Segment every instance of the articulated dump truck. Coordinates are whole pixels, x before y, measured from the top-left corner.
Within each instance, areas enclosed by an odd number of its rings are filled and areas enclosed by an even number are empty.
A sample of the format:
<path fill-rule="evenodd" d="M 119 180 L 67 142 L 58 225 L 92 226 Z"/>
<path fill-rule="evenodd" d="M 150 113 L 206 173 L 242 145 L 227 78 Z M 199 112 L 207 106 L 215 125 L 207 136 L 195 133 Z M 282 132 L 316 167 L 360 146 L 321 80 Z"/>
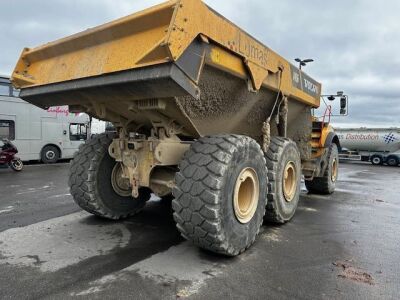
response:
<path fill-rule="evenodd" d="M 93 117 L 113 123 L 116 130 L 95 137 L 82 146 L 71 162 L 69 184 L 74 201 L 86 211 L 105 218 L 120 219 L 132 216 L 142 210 L 152 193 L 166 201 L 171 201 L 177 228 L 185 238 L 202 248 L 229 256 L 235 256 L 246 250 L 255 240 L 264 220 L 282 224 L 292 219 L 298 205 L 302 173 L 310 193 L 332 194 L 338 175 L 338 153 L 339 141 L 329 124 L 313 117 L 313 110 L 320 105 L 321 88 L 320 84 L 199 0 L 181 0 L 168 2 L 106 24 L 36 48 L 24 49 L 13 73 L 12 82 L 21 92 L 21 98 L 42 108 L 69 104 L 70 112 L 85 112 Z"/>

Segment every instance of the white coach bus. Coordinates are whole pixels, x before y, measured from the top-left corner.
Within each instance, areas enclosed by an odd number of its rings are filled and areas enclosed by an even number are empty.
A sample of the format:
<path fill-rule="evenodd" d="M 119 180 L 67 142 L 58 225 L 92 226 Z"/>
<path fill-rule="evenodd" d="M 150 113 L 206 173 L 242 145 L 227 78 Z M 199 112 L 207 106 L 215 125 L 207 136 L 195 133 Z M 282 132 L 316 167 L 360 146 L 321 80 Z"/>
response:
<path fill-rule="evenodd" d="M 23 161 L 34 160 L 40 160 L 45 163 L 54 163 L 61 159 L 67 159 L 71 158 L 80 145 L 86 141 L 90 136 L 90 119 L 88 115 L 84 114 L 73 114 L 68 112 L 68 107 L 64 106 L 60 107 L 51 107 L 46 111 L 30 104 L 18 98 L 19 91 L 13 88 L 8 77 L 4 76 L 0 76 L 0 139 L 6 138 L 12 141 L 17 147 L 19 152 L 18 155 Z"/>

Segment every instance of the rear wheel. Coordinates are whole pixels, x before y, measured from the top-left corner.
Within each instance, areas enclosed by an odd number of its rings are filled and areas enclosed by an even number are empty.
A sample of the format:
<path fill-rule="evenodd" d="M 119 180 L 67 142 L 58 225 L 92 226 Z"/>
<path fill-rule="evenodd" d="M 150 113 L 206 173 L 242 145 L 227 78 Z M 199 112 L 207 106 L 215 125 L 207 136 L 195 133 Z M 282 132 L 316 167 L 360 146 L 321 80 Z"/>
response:
<path fill-rule="evenodd" d="M 281 224 L 289 221 L 294 215 L 297 208 L 300 196 L 301 170 L 301 161 L 299 152 L 296 144 L 289 139 L 280 137 L 273 137 L 268 151 L 266 157 L 268 172 L 268 178 L 269 182 L 268 187 L 268 200 L 265 217 L 265 221 Z"/>
<path fill-rule="evenodd" d="M 334 192 L 338 178 L 339 172 L 338 168 L 339 162 L 338 148 L 336 144 L 332 144 L 329 149 L 328 154 L 328 158 L 327 160 L 328 164 L 324 173 L 323 177 L 317 177 L 310 181 L 305 181 L 306 188 L 310 193 L 321 194 L 331 194 Z"/>
<path fill-rule="evenodd" d="M 41 159 L 43 163 L 48 164 L 52 164 L 57 162 L 60 158 L 60 152 L 58 148 L 54 146 L 50 145 L 48 145 L 43 148 L 41 152 Z"/>
<path fill-rule="evenodd" d="M 180 170 L 176 175 L 176 186 L 173 191 L 175 198 L 173 202 L 174 218 L 177 223 L 177 227 L 184 237 L 198 246 L 208 250 L 230 256 L 235 256 L 246 250 L 254 242 L 262 224 L 265 211 L 267 186 L 264 179 L 267 178 L 267 172 L 264 155 L 258 143 L 249 137 L 234 135 L 220 135 L 218 136 L 201 138 L 194 143 L 184 157 L 180 165 Z"/>
<path fill-rule="evenodd" d="M 386 161 L 386 162 L 389 166 L 393 166 L 394 167 L 399 165 L 399 159 L 395 156 L 389 156 Z"/>
<path fill-rule="evenodd" d="M 109 156 L 108 148 L 114 136 L 113 132 L 99 135 L 98 135 L 80 147 L 71 163 L 69 181 L 70 190 L 75 202 L 83 209 L 90 213 L 109 219 L 122 219 L 133 215 L 140 211 L 145 205 L 146 201 L 150 199 L 150 190 L 143 188 L 139 190 L 139 198 L 132 198 L 131 193 L 128 180 L 121 177 L 121 168 L 120 163 L 116 163 L 114 159 Z"/>

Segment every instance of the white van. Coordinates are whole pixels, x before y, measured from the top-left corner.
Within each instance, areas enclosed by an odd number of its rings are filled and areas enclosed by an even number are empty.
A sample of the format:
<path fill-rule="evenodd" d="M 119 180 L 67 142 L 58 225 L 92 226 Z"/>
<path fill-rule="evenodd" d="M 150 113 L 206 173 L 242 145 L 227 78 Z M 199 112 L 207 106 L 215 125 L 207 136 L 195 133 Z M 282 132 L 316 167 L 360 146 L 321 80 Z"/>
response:
<path fill-rule="evenodd" d="M 78 150 L 79 146 L 87 140 L 90 136 L 90 119 L 88 115 L 84 114 L 75 114 L 69 113 L 67 106 L 51 107 L 46 111 L 30 104 L 17 97 L 19 92 L 13 88 L 8 77 L 4 76 L 0 76 L 0 138 L 7 138 L 12 141 L 17 147 L 19 152 L 18 155 L 23 161 L 34 160 L 40 160 L 45 163 L 54 163 L 61 159 L 67 159 L 72 158 L 74 153 Z"/>

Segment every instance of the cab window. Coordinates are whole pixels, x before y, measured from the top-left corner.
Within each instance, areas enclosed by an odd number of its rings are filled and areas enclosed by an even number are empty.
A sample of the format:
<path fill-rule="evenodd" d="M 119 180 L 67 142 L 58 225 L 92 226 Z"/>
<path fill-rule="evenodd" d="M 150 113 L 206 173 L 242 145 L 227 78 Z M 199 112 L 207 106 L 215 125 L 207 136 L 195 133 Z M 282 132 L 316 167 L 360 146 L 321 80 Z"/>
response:
<path fill-rule="evenodd" d="M 0 120 L 0 139 L 4 139 L 13 140 L 15 139 L 15 123 L 14 121 L 6 120 Z"/>
<path fill-rule="evenodd" d="M 75 124 L 70 124 L 70 140 L 73 141 L 80 141 L 87 140 L 87 125 L 85 124 L 81 124 L 77 123 Z"/>

